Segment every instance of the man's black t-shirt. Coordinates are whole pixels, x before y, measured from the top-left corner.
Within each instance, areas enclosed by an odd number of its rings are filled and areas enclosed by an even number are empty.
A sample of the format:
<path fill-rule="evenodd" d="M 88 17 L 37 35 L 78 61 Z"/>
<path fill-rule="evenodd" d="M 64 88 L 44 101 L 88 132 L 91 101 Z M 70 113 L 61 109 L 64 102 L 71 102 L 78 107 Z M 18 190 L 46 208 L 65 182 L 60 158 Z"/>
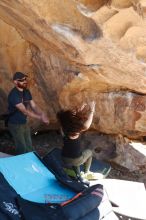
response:
<path fill-rule="evenodd" d="M 19 91 L 16 87 L 14 88 L 13 88 L 9 94 L 8 99 L 8 108 L 10 115 L 9 119 L 9 123 L 14 124 L 25 124 L 27 119 L 27 116 L 25 115 L 20 111 L 16 108 L 16 105 L 22 103 L 27 107 L 28 104 L 31 99 L 32 101 L 32 97 L 30 91 L 27 89 L 22 90 L 24 91 Z"/>
<path fill-rule="evenodd" d="M 65 136 L 64 136 L 63 140 L 64 144 L 62 151 L 62 156 L 64 157 L 73 158 L 77 158 L 81 156 L 82 155 L 82 151 L 80 141 L 80 137 L 76 139 L 71 139 Z"/>

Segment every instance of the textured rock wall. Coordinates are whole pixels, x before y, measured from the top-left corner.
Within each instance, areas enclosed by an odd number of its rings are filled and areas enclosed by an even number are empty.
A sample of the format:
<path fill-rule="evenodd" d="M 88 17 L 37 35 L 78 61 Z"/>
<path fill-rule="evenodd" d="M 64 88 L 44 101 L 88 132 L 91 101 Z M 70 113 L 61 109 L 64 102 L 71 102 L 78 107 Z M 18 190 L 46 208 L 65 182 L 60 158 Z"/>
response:
<path fill-rule="evenodd" d="M 0 101 L 1 111 L 5 110 L 6 108 L 6 104 L 7 96 L 8 92 L 12 86 L 12 76 L 13 72 L 17 69 L 23 69 L 25 73 L 26 72 L 32 72 L 31 52 L 29 46 L 28 42 L 23 39 L 13 26 L 8 25 L 8 24 L 1 20 L 0 21 L 0 27 L 1 31 L 0 40 L 0 61 L 1 59 L 0 66 L 0 85 L 1 83 L 0 90 Z"/>
<path fill-rule="evenodd" d="M 146 22 L 145 18 L 146 12 L 145 1 L 127 0 L 98 1 L 90 0 L 44 0 L 40 1 L 30 0 L 0 0 L 0 25 L 1 29 L 0 42 L 0 80 L 1 84 L 0 93 L 0 99 L 1 111 L 5 111 L 6 107 L 6 96 L 13 85 L 11 80 L 12 74 L 16 71 L 23 71 L 29 74 L 30 82 L 30 88 L 33 94 L 34 99 L 48 114 L 51 120 L 50 128 L 56 127 L 56 113 L 60 107 L 66 108 L 74 106 L 90 99 L 95 99 L 97 103 L 93 127 L 98 131 L 110 134 L 122 134 L 132 138 L 138 138 L 145 135 L 146 127 L 145 117 L 146 71 Z M 32 128 L 40 128 L 40 123 L 32 120 Z"/>

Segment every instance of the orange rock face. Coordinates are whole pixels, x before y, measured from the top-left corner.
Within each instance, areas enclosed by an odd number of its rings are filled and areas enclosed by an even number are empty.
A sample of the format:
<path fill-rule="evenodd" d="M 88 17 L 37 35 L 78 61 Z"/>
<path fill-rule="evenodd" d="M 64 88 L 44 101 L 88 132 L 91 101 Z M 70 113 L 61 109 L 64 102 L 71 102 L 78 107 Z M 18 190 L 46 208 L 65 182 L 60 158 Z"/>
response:
<path fill-rule="evenodd" d="M 12 87 L 12 76 L 15 71 L 21 71 L 29 74 L 30 82 L 30 87 L 34 99 L 42 109 L 46 111 L 51 121 L 50 128 L 56 127 L 56 112 L 61 108 L 69 108 L 92 99 L 96 100 L 96 112 L 93 124 L 93 127 L 98 131 L 109 134 L 122 134 L 132 138 L 146 136 L 145 102 L 146 86 L 146 28 L 145 15 L 146 1 L 118 0 L 105 1 L 83 0 L 62 0 L 44 0 L 40 1 L 30 0 L 20 0 L 16 1 L 0 0 L 0 27 L 1 31 L 0 40 L 0 81 L 1 85 L 0 90 L 0 99 L 1 111 L 4 112 L 7 105 L 6 99 L 8 93 Z M 32 128 L 40 128 L 40 123 L 31 119 Z"/>

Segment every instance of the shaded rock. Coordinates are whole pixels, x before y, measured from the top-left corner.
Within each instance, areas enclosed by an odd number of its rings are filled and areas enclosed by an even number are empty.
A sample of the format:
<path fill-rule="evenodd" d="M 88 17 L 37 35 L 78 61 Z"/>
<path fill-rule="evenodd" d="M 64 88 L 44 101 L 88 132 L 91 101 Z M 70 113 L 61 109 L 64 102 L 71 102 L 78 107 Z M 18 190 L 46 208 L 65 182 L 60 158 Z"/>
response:
<path fill-rule="evenodd" d="M 109 160 L 115 158 L 117 156 L 116 151 L 116 143 L 115 138 L 114 136 L 101 134 L 94 131 L 89 131 L 91 132 L 86 132 L 86 133 L 82 135 L 81 143 L 83 148 L 89 148 L 93 150 L 94 154 L 93 154 L 97 159 L 102 160 Z"/>
<path fill-rule="evenodd" d="M 122 166 L 127 168 L 131 171 L 138 171 L 142 174 L 144 174 L 146 171 L 146 145 L 145 143 L 133 142 L 132 142 L 126 138 L 123 137 L 119 135 L 119 136 L 116 143 L 117 153 L 118 157 L 114 159 L 114 161 Z"/>

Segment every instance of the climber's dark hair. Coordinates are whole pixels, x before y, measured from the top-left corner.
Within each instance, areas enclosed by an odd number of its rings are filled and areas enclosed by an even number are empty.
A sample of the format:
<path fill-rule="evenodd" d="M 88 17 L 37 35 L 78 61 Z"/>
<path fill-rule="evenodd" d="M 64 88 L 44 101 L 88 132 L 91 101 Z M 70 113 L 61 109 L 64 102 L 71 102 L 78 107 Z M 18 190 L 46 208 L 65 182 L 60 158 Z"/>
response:
<path fill-rule="evenodd" d="M 81 133 L 84 129 L 85 130 L 84 122 L 87 120 L 89 112 L 89 108 L 90 107 L 86 106 L 81 110 L 77 109 L 78 108 L 71 110 L 62 110 L 57 113 L 57 117 L 59 120 L 63 131 L 65 135 L 70 136 L 71 136 L 77 133 Z"/>

